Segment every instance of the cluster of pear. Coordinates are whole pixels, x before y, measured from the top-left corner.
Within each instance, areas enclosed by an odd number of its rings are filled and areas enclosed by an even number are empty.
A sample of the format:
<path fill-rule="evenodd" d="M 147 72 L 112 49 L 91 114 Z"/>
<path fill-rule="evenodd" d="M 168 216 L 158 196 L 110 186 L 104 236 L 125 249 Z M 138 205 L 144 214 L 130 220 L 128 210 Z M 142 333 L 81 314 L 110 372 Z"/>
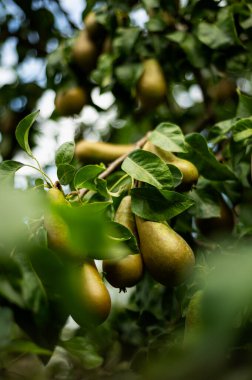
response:
<path fill-rule="evenodd" d="M 111 48 L 110 40 L 106 36 L 106 31 L 103 25 L 98 22 L 94 12 L 90 12 L 84 19 L 85 29 L 80 31 L 75 39 L 72 47 L 70 61 L 71 61 L 71 65 L 79 71 L 83 77 L 91 72 L 96 66 L 98 58 L 100 53 L 108 52 Z M 55 108 L 60 115 L 67 116 L 74 114 L 78 114 L 85 105 L 88 104 L 89 98 L 89 91 L 84 86 L 76 85 L 72 85 L 72 86 L 59 90 L 56 95 L 55 102 Z"/>

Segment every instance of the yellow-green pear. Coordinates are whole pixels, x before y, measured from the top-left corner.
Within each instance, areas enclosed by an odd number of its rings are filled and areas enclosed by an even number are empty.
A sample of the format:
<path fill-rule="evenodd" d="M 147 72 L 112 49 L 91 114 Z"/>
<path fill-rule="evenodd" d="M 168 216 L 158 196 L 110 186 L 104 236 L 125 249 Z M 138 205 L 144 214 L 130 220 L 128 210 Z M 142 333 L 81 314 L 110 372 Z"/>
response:
<path fill-rule="evenodd" d="M 48 243 L 51 248 L 65 250 L 68 245 L 69 238 L 69 234 L 68 229 L 65 223 L 60 216 L 53 214 L 50 212 L 46 212 L 44 218 L 44 224 L 47 231 Z M 56 187 L 52 187 L 47 193 L 50 202 L 54 205 L 65 205 L 70 206 L 69 202 L 65 199 L 64 195 L 60 189 Z"/>
<path fill-rule="evenodd" d="M 184 339 L 184 344 L 188 344 L 192 343 L 197 340 L 197 339 L 203 328 L 202 306 L 202 302 L 203 296 L 204 294 L 202 290 L 197 290 L 194 294 L 189 302 L 186 314 L 185 324 Z"/>
<path fill-rule="evenodd" d="M 103 270 L 106 278 L 109 283 L 113 286 L 117 288 L 123 289 L 134 286 L 139 282 L 143 275 L 143 265 L 142 258 L 140 253 L 134 253 L 120 259 L 106 260 L 103 261 Z M 131 196 L 127 195 L 122 200 L 116 212 L 114 220 L 128 228 L 136 237 L 136 233 L 137 234 L 135 221 L 134 216 L 131 210 Z"/>
<path fill-rule="evenodd" d="M 76 157 L 81 161 L 88 163 L 92 163 L 109 162 L 113 161 L 123 155 L 131 152 L 135 147 L 133 144 L 115 144 L 104 142 L 96 142 L 84 140 L 80 140 L 76 145 L 75 152 Z"/>
<path fill-rule="evenodd" d="M 74 42 L 72 49 L 72 58 L 73 62 L 77 64 L 83 71 L 88 72 L 89 72 L 95 68 L 97 62 L 98 56 L 99 53 L 97 48 L 93 41 L 91 40 L 90 39 L 86 30 L 82 30 L 79 34 Z"/>
<path fill-rule="evenodd" d="M 198 170 L 194 164 L 187 160 L 180 158 L 176 156 L 172 153 L 156 146 L 149 141 L 147 141 L 143 148 L 145 150 L 153 153 L 160 157 L 162 160 L 169 164 L 171 164 L 177 167 L 181 172 L 183 176 L 182 181 L 185 190 L 186 190 L 190 189 L 192 185 L 197 183 L 199 177 L 199 173 Z"/>
<path fill-rule="evenodd" d="M 87 103 L 88 101 L 88 96 L 84 88 L 77 86 L 76 87 L 72 87 L 64 90 L 60 90 L 56 95 L 55 102 L 55 107 L 57 111 L 60 115 L 66 116 L 74 114 L 78 114 Z"/>
<path fill-rule="evenodd" d="M 62 291 L 66 298 L 66 304 L 71 315 L 76 322 L 81 326 L 98 325 L 104 322 L 107 318 L 110 312 L 111 306 L 111 300 L 109 292 L 104 284 L 93 260 L 87 260 L 80 266 L 76 266 L 68 269 L 68 273 L 66 277 L 66 281 L 64 289 Z"/>
<path fill-rule="evenodd" d="M 159 222 L 148 221 L 136 216 L 136 221 L 138 233 L 140 241 L 140 249 L 145 266 L 153 278 L 158 282 L 166 286 L 174 286 L 178 285 L 184 281 L 193 268 L 195 261 L 194 255 L 192 250 L 185 240 L 171 228 L 168 224 Z"/>
<path fill-rule="evenodd" d="M 156 59 L 152 58 L 153 59 L 146 59 L 143 63 L 143 72 L 137 84 L 137 96 L 140 102 L 141 107 L 145 109 L 155 107 L 163 102 L 165 98 L 167 91 L 167 87 L 166 82 L 163 71 L 159 63 Z"/>

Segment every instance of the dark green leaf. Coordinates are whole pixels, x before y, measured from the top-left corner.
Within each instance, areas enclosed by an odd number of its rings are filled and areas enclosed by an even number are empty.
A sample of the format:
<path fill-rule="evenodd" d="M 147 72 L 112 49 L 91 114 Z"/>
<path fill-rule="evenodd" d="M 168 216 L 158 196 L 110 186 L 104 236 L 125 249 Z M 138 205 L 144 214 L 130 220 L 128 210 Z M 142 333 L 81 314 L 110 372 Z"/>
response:
<path fill-rule="evenodd" d="M 10 160 L 7 160 L 0 163 L 0 184 L 6 183 L 7 184 L 13 184 L 14 178 L 14 176 L 17 170 L 18 170 L 24 166 L 25 165 L 19 162 Z"/>
<path fill-rule="evenodd" d="M 64 142 L 57 150 L 55 156 L 55 160 L 56 166 L 59 166 L 61 164 L 70 164 L 73 158 L 75 149 L 75 146 L 74 142 Z"/>
<path fill-rule="evenodd" d="M 0 350 L 4 348 L 6 350 L 6 346 L 10 343 L 12 339 L 14 323 L 12 311 L 8 308 L 2 307 L 0 307 Z"/>
<path fill-rule="evenodd" d="M 244 118 L 249 117 L 252 115 L 252 96 L 246 94 L 241 92 L 238 89 L 239 101 L 236 114 L 237 118 L 238 117 Z"/>
<path fill-rule="evenodd" d="M 73 179 L 75 174 L 75 167 L 69 164 L 59 164 L 57 170 L 57 176 L 59 180 L 62 185 L 66 185 L 70 183 Z"/>
<path fill-rule="evenodd" d="M 29 137 L 29 131 L 31 127 L 37 118 L 38 115 L 40 111 L 36 111 L 30 114 L 20 121 L 16 129 L 15 135 L 18 142 L 22 149 L 25 150 L 28 155 L 32 157 L 33 156 L 30 148 L 28 139 Z"/>
<path fill-rule="evenodd" d="M 210 189 L 204 188 L 206 189 L 193 189 L 190 193 L 189 197 L 194 201 L 194 205 L 195 206 L 190 209 L 190 213 L 194 215 L 195 217 L 199 218 L 203 218 L 220 217 L 220 210 L 219 197 L 218 193 L 211 188 Z"/>
<path fill-rule="evenodd" d="M 162 190 L 158 191 L 157 189 L 153 188 L 136 188 L 131 190 L 132 202 L 132 211 L 137 215 L 145 219 L 155 221 L 162 221 L 170 219 L 175 216 L 178 215 L 192 206 L 194 203 L 188 196 L 178 193 L 174 191 Z"/>
<path fill-rule="evenodd" d="M 103 171 L 104 171 L 104 166 L 102 165 L 86 165 L 78 170 L 75 175 L 74 178 L 74 186 L 76 189 L 85 188 L 92 190 L 96 190 L 96 186 L 94 182 L 95 178 Z"/>
<path fill-rule="evenodd" d="M 97 350 L 90 340 L 86 337 L 74 337 L 69 340 L 62 342 L 63 347 L 72 355 L 75 357 L 77 357 L 85 369 L 90 369 L 90 370 L 101 366 L 103 362 L 103 359 L 99 354 Z"/>
<path fill-rule="evenodd" d="M 246 140 L 252 136 L 252 118 L 245 118 L 247 119 L 242 119 L 236 122 L 233 127 L 233 137 L 235 142 L 239 142 L 245 140 Z"/>
<path fill-rule="evenodd" d="M 121 224 L 113 221 L 112 221 L 110 222 L 109 223 L 109 228 L 111 225 L 111 231 L 110 236 L 114 239 L 116 239 L 126 243 L 129 248 L 130 249 L 134 252 L 138 253 L 140 251 L 139 250 L 136 238 L 128 228 Z"/>
<path fill-rule="evenodd" d="M 201 175 L 208 179 L 217 180 L 223 180 L 234 179 L 236 178 L 233 172 L 225 165 L 218 162 L 213 153 L 208 149 L 207 142 L 203 136 L 198 133 L 192 133 L 186 137 L 186 141 L 188 144 L 188 153 L 182 153 L 181 156 L 186 159 L 194 163 L 198 169 Z"/>
<path fill-rule="evenodd" d="M 184 136 L 179 126 L 176 125 L 172 123 L 166 122 L 162 122 L 164 123 L 159 124 L 152 133 L 148 136 L 148 140 L 149 140 L 155 145 L 167 151 L 174 152 L 186 152 L 186 148 Z"/>
<path fill-rule="evenodd" d="M 173 184 L 172 176 L 168 167 L 159 157 L 152 153 L 140 149 L 133 152 L 123 161 L 122 168 L 125 172 L 131 176 L 136 180 L 148 183 L 160 189 L 165 188 L 172 188 Z"/>
<path fill-rule="evenodd" d="M 143 67 L 142 64 L 138 64 L 132 63 L 133 64 L 128 63 L 127 64 L 119 66 L 115 69 L 115 74 L 119 83 L 121 83 L 124 87 L 129 89 L 129 90 L 134 86 L 135 86 L 143 71 Z"/>

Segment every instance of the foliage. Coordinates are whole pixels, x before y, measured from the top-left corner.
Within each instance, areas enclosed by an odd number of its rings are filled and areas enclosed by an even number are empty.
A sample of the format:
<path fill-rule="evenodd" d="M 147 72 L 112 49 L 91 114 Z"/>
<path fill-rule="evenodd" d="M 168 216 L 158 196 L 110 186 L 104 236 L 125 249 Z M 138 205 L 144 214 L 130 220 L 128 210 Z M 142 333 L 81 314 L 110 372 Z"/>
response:
<path fill-rule="evenodd" d="M 176 1 L 149 0 L 121 2 L 115 0 L 103 2 L 88 1 L 82 17 L 94 14 L 99 25 L 88 32 L 98 51 L 93 69 L 80 67 L 72 56 L 73 47 L 80 33 L 56 0 L 49 5 L 43 2 L 36 9 L 34 1 L 15 1 L 15 7 L 26 21 L 18 24 L 16 30 L 11 28 L 14 17 L 3 0 L 0 5 L 4 12 L 1 22 L 1 52 L 6 38 L 17 38 L 18 68 L 32 52 L 38 58 L 47 59 L 46 86 L 37 85 L 35 78 L 29 82 L 17 77 L 15 83 L 3 85 L 0 115 L 3 160 L 0 164 L 0 359 L 7 379 L 26 366 L 26 378 L 99 379 L 228 379 L 232 376 L 251 378 L 251 243 L 251 138 L 252 134 L 251 53 L 251 5 L 244 1 L 227 1 L 225 5 L 218 1 L 189 1 L 185 6 Z M 98 327 L 92 326 L 87 311 L 85 324 L 73 327 L 69 322 L 69 300 L 74 294 L 70 287 L 75 284 L 74 275 L 81 262 L 95 259 L 97 263 L 105 259 L 123 258 L 141 251 L 138 238 L 126 227 L 112 220 L 123 196 L 131 194 L 133 214 L 153 222 L 167 222 L 193 249 L 196 260 L 193 272 L 178 286 L 166 287 L 154 281 L 146 270 L 143 278 L 130 293 L 127 302 L 122 304 L 112 301 L 112 310 L 107 320 Z M 42 168 L 34 153 L 34 135 L 40 119 L 35 103 L 46 89 L 60 90 L 74 85 L 84 87 L 88 94 L 88 104 L 103 116 L 111 111 L 100 108 L 95 102 L 94 89 L 113 94 L 114 118 L 102 138 L 113 143 L 133 143 L 140 139 L 135 149 L 107 166 L 102 162 L 81 163 L 75 155 L 76 143 L 93 131 L 99 135 L 95 125 L 79 125 L 74 141 L 66 141 L 57 148 L 52 166 L 57 174 L 57 182 L 52 181 L 46 168 Z M 144 69 L 143 61 L 155 57 L 163 71 L 167 87 L 166 97 L 146 108 L 139 98 L 139 81 Z M 196 165 L 200 180 L 189 189 L 183 187 L 183 172 L 176 165 L 153 153 L 142 149 L 146 141 Z M 213 222 L 223 217 L 223 202 L 230 214 L 227 230 L 221 228 L 209 237 L 200 226 L 205 222 L 209 231 Z M 26 189 L 16 187 L 15 174 L 26 166 L 33 168 L 35 174 L 28 179 Z M 56 221 L 62 232 L 60 245 L 53 245 L 48 226 Z M 35 165 L 19 162 L 12 157 L 17 149 L 23 150 Z M 64 203 L 50 201 L 49 193 L 56 188 L 64 199 Z M 64 17 L 69 29 L 69 34 L 57 27 L 57 17 Z M 60 45 L 51 53 L 48 44 L 55 37 Z M 15 117 L 14 126 L 9 127 L 5 118 L 8 113 Z M 18 110 L 13 105 L 13 98 L 26 100 Z M 138 21 L 142 11 L 147 19 L 143 26 Z M 57 121 L 60 115 L 56 109 L 51 117 Z M 12 142 L 9 151 L 4 148 L 7 140 Z M 195 90 L 202 94 L 200 99 L 195 98 Z M 31 40 L 31 31 L 39 37 Z M 27 90 L 29 86 L 36 88 L 35 92 Z M 88 31 L 88 18 L 84 22 Z M 47 28 L 40 20 L 47 21 Z"/>

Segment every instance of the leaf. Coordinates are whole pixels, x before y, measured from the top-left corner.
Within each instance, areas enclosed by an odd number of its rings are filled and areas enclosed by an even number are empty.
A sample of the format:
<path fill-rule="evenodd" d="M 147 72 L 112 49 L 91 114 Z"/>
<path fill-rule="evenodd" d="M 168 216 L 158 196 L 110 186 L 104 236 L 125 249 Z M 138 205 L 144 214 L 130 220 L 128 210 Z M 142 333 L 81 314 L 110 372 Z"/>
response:
<path fill-rule="evenodd" d="M 207 142 L 203 136 L 198 133 L 192 133 L 186 137 L 186 141 L 188 144 L 188 153 L 184 153 L 180 154 L 183 158 L 187 159 L 196 165 L 201 175 L 208 179 L 213 180 L 223 180 L 236 179 L 234 173 L 225 165 L 218 162 L 213 153 L 208 149 Z"/>
<path fill-rule="evenodd" d="M 170 164 L 167 164 L 169 168 L 172 175 L 173 181 L 173 187 L 177 187 L 182 181 L 183 175 L 179 169 L 174 165 Z"/>
<path fill-rule="evenodd" d="M 134 252 L 138 254 L 139 250 L 136 238 L 128 228 L 121 224 L 113 221 L 112 221 L 108 223 L 109 229 L 111 225 L 111 238 L 116 239 L 126 243 L 129 248 L 130 249 Z"/>
<path fill-rule="evenodd" d="M 242 119 L 236 122 L 233 127 L 233 137 L 235 142 L 239 142 L 245 140 L 246 140 L 252 136 L 252 118 L 245 118 L 247 119 Z"/>
<path fill-rule="evenodd" d="M 202 48 L 203 46 L 195 36 L 187 31 L 177 31 L 171 33 L 166 36 L 169 40 L 179 44 L 179 45 L 183 50 L 187 56 L 187 57 L 189 61 L 193 66 L 197 68 L 204 68 L 207 62 L 207 58 L 204 53 L 206 52 Z"/>
<path fill-rule="evenodd" d="M 205 218 L 220 217 L 220 212 L 219 195 L 214 189 L 210 188 L 210 189 L 205 188 L 203 189 L 195 189 L 191 191 L 189 196 L 194 202 L 194 207 L 191 208 L 190 211 L 191 214 L 198 218 Z"/>
<path fill-rule="evenodd" d="M 119 83 L 130 90 L 135 85 L 142 74 L 143 70 L 143 65 L 141 64 L 131 63 L 133 64 L 126 63 L 128 64 L 118 66 L 115 70 L 115 74 Z"/>
<path fill-rule="evenodd" d="M 0 307 L 0 349 L 6 349 L 6 347 L 11 341 L 12 340 L 14 323 L 12 311 L 8 308 L 4 307 Z"/>
<path fill-rule="evenodd" d="M 92 370 L 101 366 L 103 362 L 103 358 L 99 355 L 95 347 L 92 343 L 88 337 L 81 337 L 75 336 L 77 337 L 74 337 L 69 340 L 62 342 L 63 347 L 71 354 L 75 357 L 77 357 L 84 368 Z"/>
<path fill-rule="evenodd" d="M 176 125 L 172 123 L 167 122 L 163 122 L 157 126 L 153 132 L 152 131 L 150 135 L 148 138 L 153 144 L 167 151 L 174 152 L 186 152 L 186 148 L 184 136 L 179 126 Z"/>
<path fill-rule="evenodd" d="M 131 190 L 132 202 L 132 209 L 133 213 L 145 219 L 155 221 L 162 221 L 173 218 L 174 216 L 178 215 L 186 210 L 191 207 L 195 203 L 188 196 L 175 192 L 176 191 L 160 190 L 160 191 L 154 188 L 136 188 Z"/>
<path fill-rule="evenodd" d="M 40 347 L 31 341 L 21 340 L 16 340 L 12 342 L 6 348 L 7 351 L 11 352 L 20 353 L 25 354 L 23 353 L 29 354 L 27 353 L 38 355 L 46 355 L 50 356 L 52 355 L 52 351 L 50 351 L 47 349 Z"/>
<path fill-rule="evenodd" d="M 59 164 L 57 170 L 57 176 L 59 180 L 62 185 L 66 185 L 70 183 L 73 179 L 75 174 L 75 167 L 69 164 Z"/>
<path fill-rule="evenodd" d="M 56 166 L 59 166 L 61 164 L 70 164 L 73 158 L 75 149 L 75 146 L 74 142 L 64 142 L 57 150 L 55 156 L 55 160 Z"/>
<path fill-rule="evenodd" d="M 0 184 L 4 183 L 3 182 L 12 184 L 13 180 L 14 180 L 14 176 L 16 172 L 17 171 L 25 165 L 19 162 L 10 160 L 7 160 L 0 163 Z"/>
<path fill-rule="evenodd" d="M 104 171 L 104 166 L 102 165 L 86 165 L 78 170 L 75 175 L 74 178 L 74 186 L 76 189 L 85 188 L 92 190 L 96 190 L 96 186 L 94 182 L 94 181 L 100 173 Z"/>
<path fill-rule="evenodd" d="M 228 35 L 215 24 L 211 24 L 204 21 L 203 21 L 199 23 L 198 28 L 197 35 L 199 40 L 204 44 L 213 49 L 217 49 L 227 45 L 231 45 L 232 41 Z"/>
<path fill-rule="evenodd" d="M 239 101 L 236 113 L 236 116 L 242 118 L 250 117 L 252 113 L 252 96 L 246 94 L 241 92 L 242 91 L 238 90 Z"/>
<path fill-rule="evenodd" d="M 33 155 L 30 148 L 28 140 L 29 135 L 29 131 L 31 127 L 37 118 L 38 115 L 40 111 L 38 110 L 28 115 L 23 119 L 20 121 L 16 129 L 15 135 L 18 142 L 22 149 L 26 151 L 26 152 L 29 156 L 33 157 Z"/>
<path fill-rule="evenodd" d="M 173 186 L 173 182 L 172 177 L 170 171 L 168 167 L 159 157 L 152 153 L 139 149 L 129 154 L 129 155 L 123 162 L 121 167 L 124 171 L 135 179 L 139 181 L 145 182 L 156 187 L 160 189 L 169 187 L 169 188 Z"/>

